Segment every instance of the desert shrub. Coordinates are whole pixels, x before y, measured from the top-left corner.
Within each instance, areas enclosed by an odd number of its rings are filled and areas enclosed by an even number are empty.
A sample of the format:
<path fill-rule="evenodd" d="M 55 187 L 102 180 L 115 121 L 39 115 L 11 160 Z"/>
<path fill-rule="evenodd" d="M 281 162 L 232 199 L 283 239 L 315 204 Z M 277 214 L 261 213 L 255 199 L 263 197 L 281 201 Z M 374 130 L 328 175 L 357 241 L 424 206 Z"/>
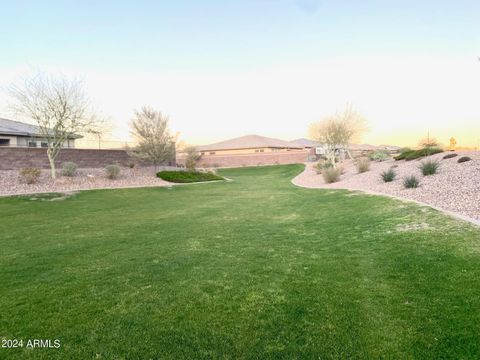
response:
<path fill-rule="evenodd" d="M 366 158 L 360 158 L 358 159 L 357 160 L 356 165 L 358 173 L 364 173 L 370 170 L 371 163 L 370 159 Z"/>
<path fill-rule="evenodd" d="M 37 168 L 25 168 L 21 169 L 20 174 L 23 180 L 28 184 L 33 184 L 37 182 L 41 174 L 41 170 Z"/>
<path fill-rule="evenodd" d="M 341 176 L 343 169 L 340 167 L 335 168 L 331 167 L 322 170 L 322 175 L 325 182 L 326 183 L 333 183 L 339 181 L 340 176 Z"/>
<path fill-rule="evenodd" d="M 420 166 L 420 169 L 423 175 L 426 176 L 433 175 L 437 173 L 440 166 L 440 164 L 438 161 L 434 160 L 427 160 L 423 162 L 422 162 Z"/>
<path fill-rule="evenodd" d="M 458 156 L 459 155 L 455 153 L 451 153 L 446 155 L 442 158 L 444 159 L 448 159 L 453 158 Z"/>
<path fill-rule="evenodd" d="M 158 177 L 166 181 L 177 183 L 188 183 L 208 181 L 223 180 L 223 178 L 217 175 L 210 172 L 186 171 L 162 171 L 157 173 L 157 177 Z"/>
<path fill-rule="evenodd" d="M 382 172 L 381 174 L 381 178 L 382 178 L 384 182 L 392 182 L 396 177 L 396 173 L 394 169 L 392 168 L 391 168 L 387 170 Z"/>
<path fill-rule="evenodd" d="M 105 167 L 106 177 L 109 179 L 117 179 L 120 174 L 120 167 L 117 165 L 112 164 Z"/>
<path fill-rule="evenodd" d="M 423 148 L 419 150 L 407 150 L 403 152 L 402 152 L 397 156 L 393 158 L 396 160 L 405 160 L 410 161 L 408 160 L 413 160 L 443 152 L 443 150 L 439 148 L 434 147 L 436 148 L 431 147 L 433 148 Z"/>
<path fill-rule="evenodd" d="M 459 158 L 457 162 L 460 163 L 467 162 L 473 160 L 470 157 L 466 156 Z"/>
<path fill-rule="evenodd" d="M 62 166 L 62 175 L 68 177 L 73 177 L 76 173 L 78 167 L 76 163 L 72 162 L 64 162 Z"/>
<path fill-rule="evenodd" d="M 370 160 L 379 162 L 384 161 L 390 158 L 389 152 L 385 150 L 376 150 L 378 151 L 374 151 L 368 155 Z"/>
<path fill-rule="evenodd" d="M 323 160 L 321 160 L 316 164 L 314 166 L 315 171 L 316 169 L 317 174 L 321 174 L 324 169 L 332 168 L 333 166 L 333 164 L 331 162 Z"/>
<path fill-rule="evenodd" d="M 404 187 L 409 189 L 410 188 L 415 188 L 419 187 L 420 183 L 420 182 L 416 176 L 415 175 L 412 175 L 404 177 L 403 182 Z"/>

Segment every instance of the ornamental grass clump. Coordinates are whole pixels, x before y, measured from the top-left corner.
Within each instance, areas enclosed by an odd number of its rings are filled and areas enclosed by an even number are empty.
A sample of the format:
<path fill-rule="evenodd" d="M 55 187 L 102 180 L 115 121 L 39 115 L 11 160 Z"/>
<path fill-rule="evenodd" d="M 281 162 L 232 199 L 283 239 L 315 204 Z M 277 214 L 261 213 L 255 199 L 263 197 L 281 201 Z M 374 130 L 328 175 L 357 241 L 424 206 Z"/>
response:
<path fill-rule="evenodd" d="M 27 184 L 32 184 L 37 183 L 39 178 L 41 174 L 41 170 L 37 168 L 22 168 L 20 172 L 21 177 L 25 182 Z"/>
<path fill-rule="evenodd" d="M 421 163 L 420 168 L 421 171 L 424 176 L 428 176 L 433 175 L 437 173 L 440 167 L 440 163 L 436 160 L 432 160 L 430 159 Z"/>
<path fill-rule="evenodd" d="M 78 167 L 76 163 L 72 162 L 64 162 L 62 168 L 62 175 L 68 177 L 73 177 L 76 173 Z"/>
<path fill-rule="evenodd" d="M 396 173 L 394 169 L 392 168 L 389 169 L 381 173 L 381 177 L 382 179 L 385 183 L 394 181 L 396 177 Z"/>
<path fill-rule="evenodd" d="M 325 182 L 326 183 L 333 183 L 338 182 L 340 177 L 342 173 L 342 168 L 338 167 L 337 168 L 331 167 L 330 168 L 326 168 L 322 170 L 322 175 Z"/>
<path fill-rule="evenodd" d="M 370 170 L 371 163 L 370 159 L 363 157 L 365 158 L 360 158 L 357 160 L 356 165 L 358 173 L 364 173 Z"/>
<path fill-rule="evenodd" d="M 407 176 L 403 179 L 403 183 L 404 187 L 408 189 L 417 188 L 420 186 L 420 182 L 416 176 L 414 175 L 409 175 L 411 176 Z"/>
<path fill-rule="evenodd" d="M 113 165 L 113 164 L 105 167 L 106 177 L 109 179 L 116 179 L 119 177 L 120 173 L 120 167 L 117 165 Z"/>

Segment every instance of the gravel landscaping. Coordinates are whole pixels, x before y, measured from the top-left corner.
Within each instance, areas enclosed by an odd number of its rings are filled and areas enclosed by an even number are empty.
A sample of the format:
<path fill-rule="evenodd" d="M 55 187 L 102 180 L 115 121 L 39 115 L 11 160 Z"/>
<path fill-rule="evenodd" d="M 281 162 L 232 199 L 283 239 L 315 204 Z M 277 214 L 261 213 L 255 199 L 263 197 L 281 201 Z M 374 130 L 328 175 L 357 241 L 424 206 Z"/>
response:
<path fill-rule="evenodd" d="M 155 176 L 155 169 L 152 167 L 140 167 L 136 168 L 121 168 L 121 173 L 117 179 L 107 179 L 104 168 L 88 168 L 78 169 L 75 177 L 69 177 L 61 176 L 61 168 L 58 172 L 58 177 L 55 181 L 50 178 L 50 170 L 46 169 L 42 169 L 40 177 L 37 183 L 33 184 L 26 184 L 21 177 L 19 171 L 15 170 L 4 171 L 0 171 L 0 196 L 4 196 L 25 194 L 51 192 L 66 192 L 91 189 L 114 188 L 136 187 L 159 186 L 171 186 L 172 184 Z"/>
<path fill-rule="evenodd" d="M 359 174 L 352 161 L 347 161 L 343 164 L 345 171 L 338 182 L 327 185 L 324 181 L 322 175 L 316 173 L 312 163 L 308 163 L 304 172 L 291 181 L 296 185 L 309 188 L 345 189 L 378 193 L 412 200 L 428 204 L 440 209 L 455 213 L 476 220 L 480 220 L 480 152 L 458 152 L 459 156 L 448 159 L 443 159 L 447 152 L 431 156 L 427 159 L 438 160 L 441 164 L 438 174 L 427 176 L 423 176 L 418 166 L 426 159 L 409 161 L 394 161 L 393 159 L 382 162 L 372 162 L 370 171 Z M 420 181 L 420 187 L 413 189 L 405 189 L 403 185 L 403 177 L 414 174 Z M 393 165 L 397 176 L 393 182 L 385 183 L 380 176 L 381 171 L 390 169 Z M 472 161 L 458 163 L 457 159 L 464 156 L 470 157 Z"/>

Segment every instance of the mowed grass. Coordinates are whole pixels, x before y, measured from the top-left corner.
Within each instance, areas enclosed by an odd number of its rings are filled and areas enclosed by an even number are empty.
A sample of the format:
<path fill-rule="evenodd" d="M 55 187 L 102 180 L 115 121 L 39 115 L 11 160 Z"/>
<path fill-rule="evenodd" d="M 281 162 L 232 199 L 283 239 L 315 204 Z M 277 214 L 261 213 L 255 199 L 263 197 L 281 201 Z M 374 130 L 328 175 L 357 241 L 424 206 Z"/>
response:
<path fill-rule="evenodd" d="M 220 173 L 235 181 L 174 187 L 94 191 L 83 192 L 62 200 L 50 201 L 51 195 L 32 201 L 30 197 L 0 199 L 0 310 L 0 339 L 61 339 L 61 349 L 0 349 L 0 358 L 29 359 L 209 359 L 214 358 L 247 359 L 266 358 L 328 359 L 332 358 L 369 359 L 377 358 L 472 359 L 480 357 L 480 231 L 472 226 L 445 216 L 434 210 L 390 199 L 347 192 L 303 189 L 291 185 L 290 180 L 304 168 L 300 165 L 225 170 Z"/>

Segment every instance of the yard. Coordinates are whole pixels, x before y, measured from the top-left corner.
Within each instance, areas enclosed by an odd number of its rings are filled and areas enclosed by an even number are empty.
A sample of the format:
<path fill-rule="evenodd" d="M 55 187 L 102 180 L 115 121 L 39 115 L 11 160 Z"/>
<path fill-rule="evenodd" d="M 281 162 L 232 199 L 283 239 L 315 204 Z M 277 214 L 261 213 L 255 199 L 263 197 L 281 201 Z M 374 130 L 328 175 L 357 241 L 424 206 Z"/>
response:
<path fill-rule="evenodd" d="M 468 224 L 449 218 L 434 210 L 382 197 L 360 195 L 340 190 L 302 189 L 291 184 L 290 180 L 303 169 L 301 165 L 224 170 L 219 173 L 234 181 L 171 187 L 88 191 L 52 201 L 51 196 L 0 199 L 0 310 L 0 339 L 61 339 L 60 349 L 0 349 L 0 358 L 114 359 L 183 358 L 322 358 L 480 358 L 480 230 Z"/>

